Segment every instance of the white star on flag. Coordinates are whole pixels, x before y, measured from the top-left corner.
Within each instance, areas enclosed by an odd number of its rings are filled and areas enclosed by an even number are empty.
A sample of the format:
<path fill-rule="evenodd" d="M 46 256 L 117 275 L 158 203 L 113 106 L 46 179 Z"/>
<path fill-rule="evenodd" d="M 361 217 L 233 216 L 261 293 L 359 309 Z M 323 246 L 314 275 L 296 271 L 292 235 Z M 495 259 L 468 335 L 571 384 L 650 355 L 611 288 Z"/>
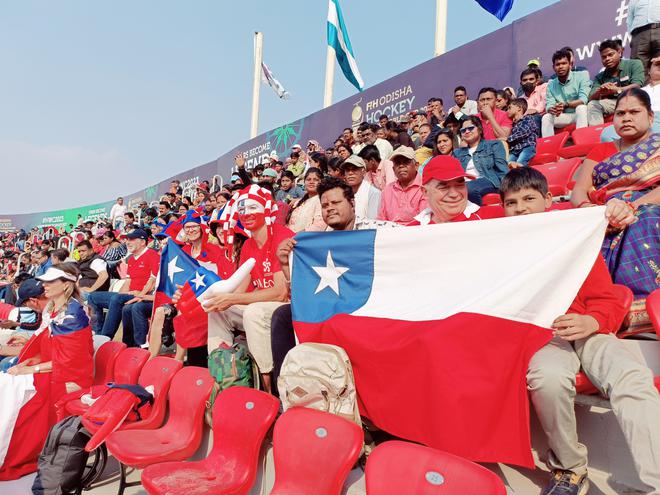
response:
<path fill-rule="evenodd" d="M 320 278 L 319 284 L 316 289 L 315 294 L 317 294 L 328 286 L 331 289 L 339 296 L 339 290 L 338 279 L 346 272 L 350 269 L 346 267 L 336 267 L 330 251 L 328 251 L 327 256 L 326 266 L 312 267 L 312 268 Z"/>
<path fill-rule="evenodd" d="M 174 283 L 174 277 L 177 273 L 182 272 L 185 270 L 179 267 L 178 267 L 176 263 L 178 259 L 178 256 L 175 256 L 168 264 L 168 268 L 167 272 L 171 282 Z"/>
<path fill-rule="evenodd" d="M 195 275 L 193 282 L 196 286 L 196 290 L 199 290 L 200 287 L 206 287 L 206 285 L 204 282 L 204 277 L 206 277 L 199 272 L 196 272 Z"/>

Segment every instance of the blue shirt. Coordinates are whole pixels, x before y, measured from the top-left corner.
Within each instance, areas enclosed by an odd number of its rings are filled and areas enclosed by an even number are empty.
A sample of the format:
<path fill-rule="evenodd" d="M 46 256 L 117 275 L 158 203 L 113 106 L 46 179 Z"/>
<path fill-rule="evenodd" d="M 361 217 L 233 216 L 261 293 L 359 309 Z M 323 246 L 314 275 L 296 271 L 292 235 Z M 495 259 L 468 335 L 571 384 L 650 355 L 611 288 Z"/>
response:
<path fill-rule="evenodd" d="M 628 16 L 627 21 L 628 31 L 631 32 L 636 29 L 654 23 L 660 23 L 660 0 L 630 0 L 628 7 Z"/>
<path fill-rule="evenodd" d="M 43 275 L 46 271 L 52 264 L 52 263 L 49 257 L 46 262 L 40 265 L 36 270 L 34 274 L 35 278 L 36 277 Z"/>

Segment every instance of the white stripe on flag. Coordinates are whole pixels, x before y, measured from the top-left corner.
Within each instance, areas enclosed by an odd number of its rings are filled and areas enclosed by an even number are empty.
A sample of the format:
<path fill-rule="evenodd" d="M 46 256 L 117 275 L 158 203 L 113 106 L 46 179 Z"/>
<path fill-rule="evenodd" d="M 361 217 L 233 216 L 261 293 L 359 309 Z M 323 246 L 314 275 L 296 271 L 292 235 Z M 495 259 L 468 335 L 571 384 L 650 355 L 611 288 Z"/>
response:
<path fill-rule="evenodd" d="M 339 12 L 338 0 L 329 0 L 328 17 L 328 28 L 333 27 L 336 33 L 336 41 L 331 39 L 330 30 L 328 32 L 328 44 L 334 48 L 337 55 L 337 59 L 345 75 L 360 91 L 364 88 L 364 84 L 351 48 L 346 27 Z M 342 59 L 347 62 L 342 64 Z"/>
<path fill-rule="evenodd" d="M 405 232 L 395 229 L 377 229 L 374 250 L 374 277 L 369 300 L 351 315 L 413 321 L 428 321 L 442 319 L 461 312 L 477 313 L 549 327 L 554 320 L 568 309 L 599 254 L 606 226 L 603 206 L 499 219 L 405 228 Z M 409 292 L 414 287 L 414 296 Z"/>

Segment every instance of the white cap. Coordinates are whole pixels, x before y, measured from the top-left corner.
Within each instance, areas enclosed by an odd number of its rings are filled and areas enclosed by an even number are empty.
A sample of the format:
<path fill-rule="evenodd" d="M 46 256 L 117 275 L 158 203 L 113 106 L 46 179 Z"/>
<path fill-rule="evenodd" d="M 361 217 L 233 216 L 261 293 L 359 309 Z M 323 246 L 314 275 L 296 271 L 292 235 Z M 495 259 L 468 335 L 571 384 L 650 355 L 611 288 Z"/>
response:
<path fill-rule="evenodd" d="M 55 267 L 49 267 L 46 272 L 42 275 L 34 278 L 43 282 L 50 282 L 55 280 L 62 279 L 68 280 L 77 283 L 78 279 L 75 275 L 69 274 Z"/>

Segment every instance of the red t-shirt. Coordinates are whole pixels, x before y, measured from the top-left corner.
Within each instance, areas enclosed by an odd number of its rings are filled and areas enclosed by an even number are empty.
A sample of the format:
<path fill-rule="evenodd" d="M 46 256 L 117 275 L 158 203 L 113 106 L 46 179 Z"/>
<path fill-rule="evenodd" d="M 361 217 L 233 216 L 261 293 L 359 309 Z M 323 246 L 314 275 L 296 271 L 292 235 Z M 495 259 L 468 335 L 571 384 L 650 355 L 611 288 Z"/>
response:
<path fill-rule="evenodd" d="M 241 251 L 240 262 L 241 264 L 250 258 L 254 258 L 256 262 L 255 266 L 251 272 L 251 285 L 248 291 L 269 288 L 274 286 L 273 275 L 282 269 L 276 254 L 276 250 L 280 243 L 286 239 L 294 237 L 295 233 L 286 227 L 274 223 L 272 238 L 260 249 L 253 238 L 248 239 L 244 244 Z"/>
<path fill-rule="evenodd" d="M 587 154 L 586 159 L 595 161 L 596 163 L 600 163 L 618 152 L 617 148 L 614 142 L 607 142 L 603 143 L 599 143 Z"/>
<path fill-rule="evenodd" d="M 130 280 L 129 291 L 141 291 L 144 287 L 152 275 L 155 277 L 158 274 L 160 262 L 160 255 L 155 251 L 151 249 L 146 249 L 137 259 L 133 256 L 130 256 L 127 263 L 128 265 L 127 272 Z"/>
<path fill-rule="evenodd" d="M 481 207 L 470 215 L 470 217 L 467 217 L 462 213 L 452 219 L 449 223 L 468 221 L 472 221 L 488 219 L 499 218 L 504 217 L 504 211 L 502 207 L 498 205 L 492 205 L 490 206 L 485 206 Z M 422 224 L 416 219 L 405 225 L 408 226 L 418 226 Z M 434 220 L 431 220 L 428 225 L 435 224 Z"/>
<path fill-rule="evenodd" d="M 507 127 L 510 129 L 512 128 L 513 124 L 512 120 L 508 117 L 507 113 L 499 109 L 496 109 L 493 111 L 496 122 L 502 127 Z M 481 119 L 483 128 L 484 140 L 493 140 L 498 139 L 495 135 L 491 123 L 487 119 L 483 117 L 481 113 L 478 113 L 477 116 Z"/>

